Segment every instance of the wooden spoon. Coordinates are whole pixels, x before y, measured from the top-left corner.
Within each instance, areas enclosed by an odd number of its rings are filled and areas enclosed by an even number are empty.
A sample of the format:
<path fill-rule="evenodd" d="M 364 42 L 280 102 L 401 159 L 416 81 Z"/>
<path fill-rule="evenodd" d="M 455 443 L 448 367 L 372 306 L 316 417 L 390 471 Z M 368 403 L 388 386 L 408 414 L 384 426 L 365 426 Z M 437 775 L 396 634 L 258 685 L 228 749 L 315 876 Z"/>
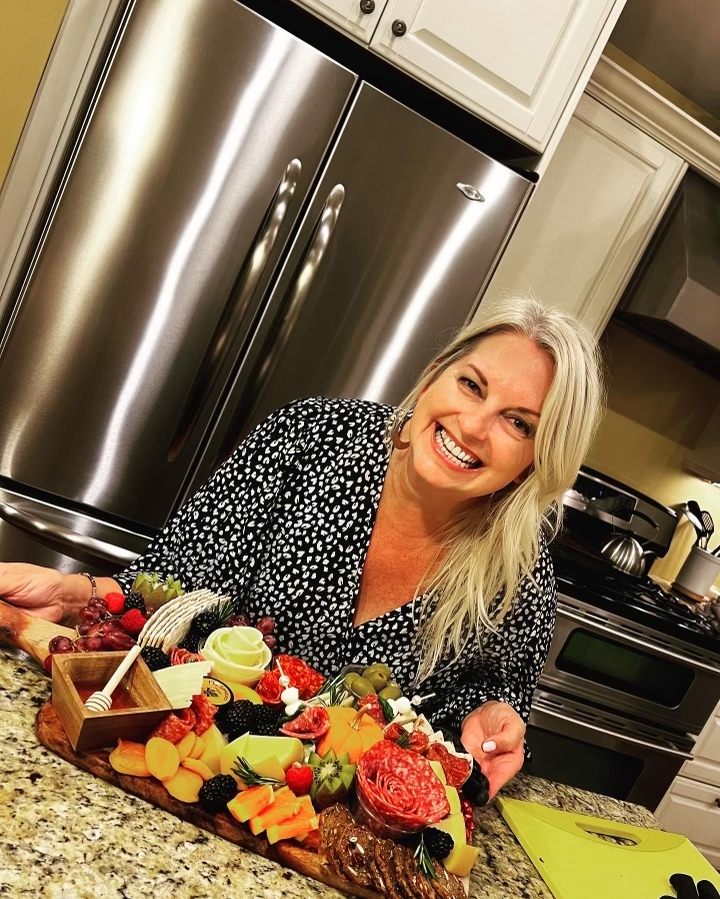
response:
<path fill-rule="evenodd" d="M 16 647 L 26 652 L 42 665 L 49 652 L 48 646 L 53 637 L 60 635 L 74 640 L 77 636 L 77 631 L 28 614 L 21 609 L 6 603 L 0 599 L 0 642 Z"/>

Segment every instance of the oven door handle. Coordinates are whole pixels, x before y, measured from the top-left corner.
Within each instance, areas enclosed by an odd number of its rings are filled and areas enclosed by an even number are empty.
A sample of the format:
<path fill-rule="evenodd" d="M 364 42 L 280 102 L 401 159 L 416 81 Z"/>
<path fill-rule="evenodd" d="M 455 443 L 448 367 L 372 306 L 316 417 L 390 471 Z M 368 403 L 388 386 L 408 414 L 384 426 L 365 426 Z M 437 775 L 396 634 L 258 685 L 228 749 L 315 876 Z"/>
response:
<path fill-rule="evenodd" d="M 556 711 L 542 703 L 532 702 L 532 709 L 539 714 L 548 715 L 573 726 L 592 730 L 623 742 L 639 746 L 684 760 L 691 760 L 692 754 L 653 743 L 594 724 L 574 718 Z"/>
<path fill-rule="evenodd" d="M 689 658 L 662 646 L 648 642 L 632 634 L 617 630 L 597 620 L 588 618 L 581 613 L 576 612 L 559 603 L 558 614 L 570 619 L 595 630 L 601 631 L 622 641 L 631 643 L 646 650 L 650 649 L 657 654 L 679 662 L 691 665 L 699 669 L 712 673 L 717 676 L 720 672 L 720 668 L 711 665 L 696 658 Z"/>

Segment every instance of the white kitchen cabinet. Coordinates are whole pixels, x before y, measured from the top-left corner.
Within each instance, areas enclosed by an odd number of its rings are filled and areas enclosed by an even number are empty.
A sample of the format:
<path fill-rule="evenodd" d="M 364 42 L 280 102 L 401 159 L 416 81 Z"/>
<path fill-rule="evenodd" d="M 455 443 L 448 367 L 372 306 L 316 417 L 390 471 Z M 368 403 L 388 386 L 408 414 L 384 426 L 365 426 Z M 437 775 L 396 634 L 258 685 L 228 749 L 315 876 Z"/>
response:
<path fill-rule="evenodd" d="M 511 295 L 533 295 L 542 302 L 568 310 L 585 322 L 597 335 L 603 330 L 688 164 L 613 111 L 584 94 L 511 239 L 484 296 L 483 302 Z"/>
<path fill-rule="evenodd" d="M 671 790 L 667 793 L 654 814 L 666 830 L 685 835 L 696 847 L 715 867 L 720 868 L 720 792 L 717 787 L 697 782 L 678 776 L 673 783 Z"/>
<path fill-rule="evenodd" d="M 386 0 L 294 0 L 300 5 L 328 21 L 332 24 L 350 33 L 364 43 L 368 44 L 385 5 Z"/>
<path fill-rule="evenodd" d="M 510 0 L 386 0 L 381 18 L 371 41 L 370 48 L 536 151 L 543 152 L 562 113 L 571 98 L 578 98 L 626 0 Z"/>

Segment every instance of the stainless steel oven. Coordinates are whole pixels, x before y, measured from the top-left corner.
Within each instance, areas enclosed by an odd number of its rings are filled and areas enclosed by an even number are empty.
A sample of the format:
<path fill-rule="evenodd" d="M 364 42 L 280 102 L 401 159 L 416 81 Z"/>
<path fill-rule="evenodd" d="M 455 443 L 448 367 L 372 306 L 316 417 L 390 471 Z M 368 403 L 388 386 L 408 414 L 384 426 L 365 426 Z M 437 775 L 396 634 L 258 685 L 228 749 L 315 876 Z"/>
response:
<path fill-rule="evenodd" d="M 666 554 L 675 531 L 676 513 L 631 488 L 585 467 L 565 499 L 565 529 L 552 548 L 558 591 L 558 613 L 551 647 L 534 696 L 526 739 L 532 757 L 524 769 L 541 777 L 639 803 L 654 810 L 691 752 L 696 738 L 720 697 L 720 623 L 712 615 L 705 618 L 697 608 L 643 576 L 635 577 L 616 569 L 601 551 L 611 536 L 624 532 L 641 541 L 650 559 Z"/>
<path fill-rule="evenodd" d="M 654 810 L 684 762 L 691 758 L 692 738 L 671 734 L 647 724 L 560 695 L 537 690 L 533 701 L 527 733 L 527 739 L 533 758 L 525 763 L 524 770 L 557 782 L 567 783 L 605 795 L 638 803 Z"/>
<path fill-rule="evenodd" d="M 560 595 L 555 630 L 548 658 L 540 679 L 540 686 L 546 689 L 584 698 L 603 706 L 675 731 L 698 733 L 714 708 L 720 691 L 720 659 L 702 648 L 686 644 L 681 646 L 678 641 L 653 629 L 564 595 Z"/>

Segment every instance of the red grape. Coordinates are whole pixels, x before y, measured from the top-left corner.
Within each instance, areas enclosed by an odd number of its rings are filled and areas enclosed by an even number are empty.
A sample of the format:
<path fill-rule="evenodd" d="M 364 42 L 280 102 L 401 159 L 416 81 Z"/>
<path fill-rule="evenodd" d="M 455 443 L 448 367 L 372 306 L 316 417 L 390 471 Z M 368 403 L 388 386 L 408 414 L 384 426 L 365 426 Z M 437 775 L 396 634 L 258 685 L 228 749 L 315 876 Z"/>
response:
<path fill-rule="evenodd" d="M 91 636 L 93 637 L 82 638 L 87 640 L 86 647 L 87 651 L 100 651 L 103 647 L 103 638 L 99 636 Z"/>
<path fill-rule="evenodd" d="M 108 614 L 108 606 L 106 602 L 103 598 L 99 597 L 93 597 L 88 603 L 86 607 L 92 609 L 96 609 L 102 614 Z"/>
<path fill-rule="evenodd" d="M 262 634 L 268 635 L 273 632 L 275 625 L 274 619 L 270 616 L 263 616 L 256 622 L 255 626 Z"/>
<path fill-rule="evenodd" d="M 249 626 L 249 621 L 248 617 L 244 614 L 236 614 L 228 617 L 225 622 L 225 626 L 230 627 L 240 626 L 243 627 Z"/>
<path fill-rule="evenodd" d="M 113 651 L 127 650 L 131 648 L 135 642 L 133 638 L 122 630 L 111 630 L 102 637 L 102 648 L 106 650 Z"/>
<path fill-rule="evenodd" d="M 73 641 L 65 635 L 58 635 L 50 640 L 48 648 L 50 653 L 66 653 L 74 651 Z"/>
<path fill-rule="evenodd" d="M 77 631 L 80 637 L 85 637 L 89 632 L 93 625 L 93 624 L 88 622 L 84 623 L 82 622 L 77 625 Z"/>
<path fill-rule="evenodd" d="M 265 634 L 263 637 L 263 641 L 271 650 L 274 649 L 277 643 L 277 640 L 275 636 L 271 634 Z"/>
<path fill-rule="evenodd" d="M 101 616 L 98 609 L 86 606 L 80 609 L 78 616 L 80 623 L 93 623 L 99 621 Z"/>

